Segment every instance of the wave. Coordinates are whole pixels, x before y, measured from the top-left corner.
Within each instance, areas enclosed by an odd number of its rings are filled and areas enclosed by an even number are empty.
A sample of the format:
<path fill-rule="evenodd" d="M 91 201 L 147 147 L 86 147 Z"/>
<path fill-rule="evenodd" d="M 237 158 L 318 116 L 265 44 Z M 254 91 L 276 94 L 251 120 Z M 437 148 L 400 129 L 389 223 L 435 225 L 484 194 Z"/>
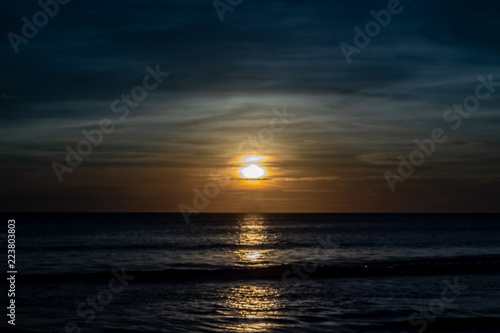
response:
<path fill-rule="evenodd" d="M 434 322 L 428 322 L 425 332 L 430 333 L 436 332 L 443 333 L 456 333 L 460 332 L 467 333 L 496 333 L 500 331 L 500 317 L 438 317 Z M 423 325 L 411 326 L 408 321 L 403 321 L 399 322 L 387 322 L 376 325 L 368 325 L 364 326 L 362 332 L 368 333 L 383 332 L 391 333 L 412 332 L 417 332 L 417 330 L 422 328 Z M 345 332 L 361 332 L 355 329 L 355 330 Z"/>
<path fill-rule="evenodd" d="M 440 275 L 487 274 L 500 273 L 500 255 L 491 255 L 489 256 L 468 256 L 412 259 L 401 261 L 376 261 L 327 264 L 303 263 L 290 263 L 279 265 L 263 267 L 198 268 L 190 269 L 173 268 L 161 270 L 127 270 L 127 274 L 135 276 L 134 282 L 141 282 L 178 280 L 183 281 L 197 279 L 209 280 L 260 279 L 280 279 L 292 281 L 298 281 L 291 278 L 297 275 L 290 273 L 298 269 L 307 274 L 307 279 L 382 276 L 407 276 Z M 87 273 L 76 273 L 72 272 L 57 274 L 22 274 L 23 281 L 66 281 L 110 277 L 110 271 Z"/>
<path fill-rule="evenodd" d="M 456 333 L 460 332 L 467 333 L 496 333 L 500 331 L 500 317 L 439 317 L 434 321 L 428 323 L 425 333 Z M 421 325 L 416 326 L 411 326 L 408 321 L 380 321 L 377 323 L 365 323 L 361 325 L 354 325 L 344 322 L 341 326 L 337 326 L 335 332 L 346 333 L 388 333 L 417 332 Z M 135 326 L 128 328 L 95 328 L 90 331 L 94 333 L 142 333 L 152 331 L 152 330 L 137 329 Z M 31 330 L 3 328 L 2 333 L 30 333 L 41 332 L 41 330 Z M 201 332 L 220 332 L 219 328 L 208 328 L 200 329 L 200 326 L 195 330 L 196 324 L 185 324 L 193 326 L 188 330 L 192 332 L 198 331 Z M 314 332 L 324 332 L 324 329 L 314 329 L 312 328 L 307 331 Z M 278 331 L 282 332 L 284 330 L 278 330 L 269 329 L 268 332 Z M 172 328 L 172 323 L 169 322 L 170 328 Z"/>
<path fill-rule="evenodd" d="M 304 248 L 314 248 L 319 245 L 315 243 L 305 243 L 283 242 L 267 243 L 252 245 L 247 245 L 223 243 L 199 244 L 193 245 L 165 243 L 159 243 L 153 244 L 150 243 L 146 244 L 90 244 L 86 243 L 81 245 L 68 245 L 46 246 L 43 244 L 39 245 L 25 246 L 24 248 L 33 251 L 83 251 L 88 250 L 92 251 L 107 250 L 122 250 L 126 251 L 139 250 L 167 250 L 171 251 L 202 250 L 228 250 L 239 249 L 243 250 L 248 249 L 262 250 L 267 249 L 281 249 Z M 338 246 L 345 246 L 345 244 L 343 243 Z"/>

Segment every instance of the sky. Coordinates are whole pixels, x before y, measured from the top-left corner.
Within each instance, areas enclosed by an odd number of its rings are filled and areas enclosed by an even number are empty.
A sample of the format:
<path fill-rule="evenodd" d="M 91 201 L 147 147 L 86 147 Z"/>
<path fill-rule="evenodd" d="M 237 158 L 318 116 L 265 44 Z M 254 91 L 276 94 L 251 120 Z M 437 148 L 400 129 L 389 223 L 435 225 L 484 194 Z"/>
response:
<path fill-rule="evenodd" d="M 253 0 L 213 2 L 209 0 L 72 1 L 50 8 L 53 17 L 35 14 L 43 9 L 34 1 L 3 2 L 0 14 L 0 140 L 1 158 L 0 209 L 4 211 L 147 212 L 499 212 L 500 118 L 500 27 L 498 20 L 500 5 L 495 1 L 394 1 Z M 246 156 L 259 156 L 257 164 L 268 173 L 262 179 L 249 181 L 238 172 Z M 372 13 L 390 13 L 390 19 L 380 14 L 384 24 L 375 24 Z M 23 25 L 36 21 L 36 33 Z M 452 107 L 466 102 L 469 111 Z M 96 144 L 89 143 L 82 131 L 88 134 Z"/>

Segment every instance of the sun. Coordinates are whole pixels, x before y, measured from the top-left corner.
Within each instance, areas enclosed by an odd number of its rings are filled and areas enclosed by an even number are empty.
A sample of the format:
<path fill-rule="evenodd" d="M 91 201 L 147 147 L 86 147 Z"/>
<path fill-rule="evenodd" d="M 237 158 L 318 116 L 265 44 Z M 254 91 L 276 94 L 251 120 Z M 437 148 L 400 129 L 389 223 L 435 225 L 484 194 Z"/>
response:
<path fill-rule="evenodd" d="M 251 185 L 261 184 L 261 180 L 267 180 L 267 178 L 262 178 L 268 175 L 268 170 L 266 170 L 266 163 L 263 161 L 267 158 L 264 156 L 252 155 L 241 156 L 235 157 L 234 163 L 240 167 L 236 169 L 240 176 L 245 182 L 247 184 L 253 184 Z"/>
<path fill-rule="evenodd" d="M 239 169 L 239 172 L 242 177 L 248 179 L 257 179 L 262 177 L 266 175 L 266 170 L 255 163 Z"/>

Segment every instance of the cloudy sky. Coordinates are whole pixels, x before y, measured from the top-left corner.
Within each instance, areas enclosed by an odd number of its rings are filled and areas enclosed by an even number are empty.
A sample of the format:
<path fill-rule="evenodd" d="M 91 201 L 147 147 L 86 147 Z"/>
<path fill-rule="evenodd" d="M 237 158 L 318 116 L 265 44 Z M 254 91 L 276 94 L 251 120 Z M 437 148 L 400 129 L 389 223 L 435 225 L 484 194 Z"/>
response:
<path fill-rule="evenodd" d="M 221 17 L 210 0 L 72 1 L 66 4 L 31 37 L 23 39 L 23 16 L 30 22 L 41 8 L 33 1 L 3 2 L 1 11 L 0 82 L 1 211 L 179 211 L 179 205 L 203 212 L 366 212 L 499 211 L 500 159 L 500 85 L 478 88 L 484 98 L 474 112 L 458 117 L 459 113 L 448 113 L 448 122 L 443 117 L 447 110 L 476 94 L 480 76 L 500 83 L 500 6 L 497 1 L 403 1 L 389 23 L 373 36 L 368 46 L 356 50 L 348 64 L 339 45 L 345 42 L 355 47 L 355 26 L 363 30 L 373 18 L 370 12 L 387 9 L 388 1 L 280 0 L 244 0 Z M 435 128 L 442 128 L 448 137 L 409 175 L 400 174 L 400 156 L 406 160 L 417 147 L 414 141 L 430 139 Z M 103 119 L 109 119 L 115 127 L 73 168 L 67 164 L 67 146 L 74 150 L 85 137 L 81 132 L 96 130 Z M 264 157 L 260 164 L 267 172 L 265 179 L 248 182 L 237 173 L 244 155 L 241 146 L 254 145 L 252 154 Z M 134 91 L 141 101 L 130 101 L 126 118 L 122 97 Z M 158 69 L 164 74 L 157 82 L 150 73 Z M 274 119 L 285 110 L 289 117 Z M 205 190 L 211 197 L 199 198 Z M 151 89 L 143 90 L 144 79 Z M 244 142 L 255 137 L 256 143 Z"/>

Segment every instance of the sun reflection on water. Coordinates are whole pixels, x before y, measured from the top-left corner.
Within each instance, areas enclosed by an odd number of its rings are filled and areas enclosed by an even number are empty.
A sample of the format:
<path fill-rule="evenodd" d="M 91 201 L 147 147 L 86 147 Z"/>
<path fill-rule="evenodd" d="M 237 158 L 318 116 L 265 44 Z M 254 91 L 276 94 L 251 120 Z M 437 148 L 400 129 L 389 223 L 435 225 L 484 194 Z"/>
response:
<path fill-rule="evenodd" d="M 263 254 L 261 252 L 257 251 L 253 252 L 252 252 L 246 255 L 246 259 L 247 258 L 250 260 L 254 261 L 258 261 L 259 257 Z"/>
<path fill-rule="evenodd" d="M 266 286 L 246 285 L 231 288 L 228 292 L 224 304 L 224 314 L 227 321 L 223 326 L 223 330 L 234 332 L 264 332 L 277 327 L 278 325 L 272 321 L 280 317 L 279 306 L 277 299 L 279 295 L 277 290 L 271 287 Z"/>
<path fill-rule="evenodd" d="M 266 284 L 256 282 L 233 286 L 221 295 L 221 304 L 224 320 L 221 328 L 225 331 L 234 332 L 264 332 L 279 326 L 276 321 L 280 316 L 279 294 L 278 290 Z M 260 215 L 246 215 L 237 224 L 235 230 L 235 243 L 239 249 L 233 251 L 235 258 L 235 264 L 242 267 L 252 268 L 268 266 L 273 250 L 268 247 L 278 241 L 277 235 L 269 231 L 269 226 L 266 219 Z"/>
<path fill-rule="evenodd" d="M 236 231 L 236 244 L 240 249 L 235 250 L 234 252 L 236 256 L 236 264 L 239 266 L 248 266 L 255 267 L 264 266 L 269 263 L 270 250 L 261 248 L 277 241 L 269 234 L 268 227 L 265 218 L 259 215 L 247 215 L 239 221 Z"/>

